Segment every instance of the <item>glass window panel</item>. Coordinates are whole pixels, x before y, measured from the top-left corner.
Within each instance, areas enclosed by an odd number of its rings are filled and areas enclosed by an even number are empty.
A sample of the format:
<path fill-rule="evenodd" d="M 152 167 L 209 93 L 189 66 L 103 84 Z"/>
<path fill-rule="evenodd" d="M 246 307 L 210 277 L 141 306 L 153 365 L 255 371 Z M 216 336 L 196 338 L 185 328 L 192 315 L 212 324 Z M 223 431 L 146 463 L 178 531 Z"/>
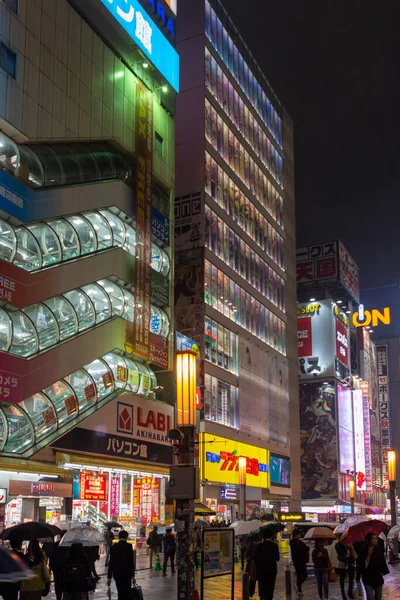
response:
<path fill-rule="evenodd" d="M 152 269 L 160 273 L 162 269 L 163 255 L 162 249 L 157 246 L 156 244 L 152 243 L 151 264 Z"/>
<path fill-rule="evenodd" d="M 43 390 L 43 392 L 51 401 L 56 411 L 59 425 L 60 426 L 74 419 L 77 414 L 79 409 L 77 399 L 73 390 L 64 380 L 60 380 Z"/>
<path fill-rule="evenodd" d="M 62 260 L 68 260 L 74 258 L 80 255 L 80 250 L 78 236 L 73 227 L 64 219 L 54 219 L 46 222 L 56 234 L 60 243 L 62 252 Z"/>
<path fill-rule="evenodd" d="M 6 170 L 11 173 L 18 172 L 20 165 L 20 156 L 18 146 L 8 137 L 2 133 L 0 133 L 0 165 Z M 13 52 L 9 50 L 6 46 L 2 45 L 2 49 L 8 50 L 12 54 L 16 56 Z"/>
<path fill-rule="evenodd" d="M 140 374 L 137 366 L 135 362 L 130 359 L 125 358 L 125 362 L 128 370 L 127 376 L 126 389 L 136 394 L 138 391 L 140 383 Z"/>
<path fill-rule="evenodd" d="M 153 383 L 151 374 L 150 369 L 146 366 L 136 362 L 140 375 L 140 384 L 138 392 L 139 395 L 147 396 L 151 396 L 152 385 Z"/>
<path fill-rule="evenodd" d="M 80 290 L 74 290 L 67 292 L 63 295 L 72 305 L 77 315 L 78 319 L 79 331 L 81 331 L 93 326 L 94 326 L 96 319 L 95 310 L 93 304 L 90 300 L 87 295 Z"/>
<path fill-rule="evenodd" d="M 43 350 L 57 344 L 59 340 L 59 335 L 57 322 L 52 312 L 43 304 L 40 303 L 29 306 L 22 311 L 29 316 L 35 327 L 39 338 L 39 349 Z"/>
<path fill-rule="evenodd" d="M 153 306 L 152 305 L 151 310 L 150 331 L 155 334 L 157 335 L 161 335 L 162 325 L 162 319 L 161 310 L 157 307 Z"/>
<path fill-rule="evenodd" d="M 17 241 L 17 249 L 14 260 L 14 264 L 26 270 L 31 271 L 39 269 L 42 265 L 42 261 L 38 243 L 32 233 L 23 227 L 17 227 L 15 230 Z"/>
<path fill-rule="evenodd" d="M 5 221 L 0 220 L 0 259 L 10 262 L 13 260 L 16 250 L 16 236 L 13 227 Z"/>
<path fill-rule="evenodd" d="M 123 357 L 120 356 L 114 353 L 108 353 L 101 358 L 105 361 L 112 371 L 116 388 L 125 388 L 128 380 L 128 367 Z"/>
<path fill-rule="evenodd" d="M 81 251 L 81 255 L 83 255 L 95 252 L 97 249 L 97 238 L 95 234 L 94 230 L 91 224 L 84 218 L 80 215 L 66 217 L 67 221 L 71 224 L 77 233 L 80 243 Z"/>
<path fill-rule="evenodd" d="M 123 317 L 128 321 L 131 322 L 135 321 L 134 320 L 134 297 L 129 291 L 125 290 L 123 291 L 124 295 L 124 303 L 125 301 Z"/>
<path fill-rule="evenodd" d="M 212 336 L 211 319 L 207 317 L 205 317 L 205 329 L 204 333 L 205 349 L 205 360 L 210 361 L 211 361 L 211 350 Z"/>
<path fill-rule="evenodd" d="M 110 226 L 106 218 L 99 212 L 93 212 L 85 212 L 83 215 L 91 224 L 96 233 L 97 239 L 97 249 L 99 250 L 111 247 L 113 244 L 112 231 Z"/>
<path fill-rule="evenodd" d="M 168 254 L 163 250 L 162 253 L 162 261 L 161 274 L 166 277 L 168 275 L 170 268 L 170 262 Z"/>
<path fill-rule="evenodd" d="M 15 405 L 7 406 L 2 404 L 2 412 L 4 413 L 7 420 L 8 431 L 7 442 L 4 447 L 4 452 L 17 453 L 21 453 L 29 447 L 33 445 L 35 440 L 33 426 L 23 410 Z"/>
<path fill-rule="evenodd" d="M 69 302 L 61 296 L 57 296 L 49 299 L 43 302 L 53 313 L 57 320 L 59 331 L 59 339 L 62 341 L 74 335 L 78 332 L 78 321 L 76 313 Z"/>
<path fill-rule="evenodd" d="M 3 451 L 7 440 L 7 421 L 4 412 L 0 408 L 0 451 Z"/>
<path fill-rule="evenodd" d="M 0 351 L 8 351 L 10 344 L 11 344 L 12 328 L 11 320 L 7 312 L 0 308 Z"/>
<path fill-rule="evenodd" d="M 102 287 L 96 284 L 89 284 L 82 287 L 82 289 L 89 297 L 94 305 L 96 317 L 96 323 L 99 323 L 111 318 L 112 313 L 110 300 Z"/>
<path fill-rule="evenodd" d="M 205 373 L 204 382 L 205 380 L 204 393 L 204 418 L 207 420 L 211 420 L 211 391 L 212 379 L 210 375 L 206 374 Z"/>
<path fill-rule="evenodd" d="M 136 255 L 136 234 L 133 228 L 127 225 L 126 230 L 126 234 L 125 238 L 124 247 L 128 252 L 134 256 Z"/>
<path fill-rule="evenodd" d="M 21 311 L 10 312 L 9 315 L 13 325 L 13 330 L 12 343 L 9 351 L 13 354 L 24 357 L 30 356 L 38 352 L 38 339 L 37 334 L 33 325 L 29 318 Z"/>
<path fill-rule="evenodd" d="M 97 400 L 97 392 L 96 387 L 93 381 L 85 370 L 81 369 L 64 378 L 66 382 L 70 385 L 74 392 L 78 402 L 79 407 L 81 408 Z"/>
<path fill-rule="evenodd" d="M 112 311 L 112 316 L 123 316 L 124 308 L 124 295 L 122 289 L 117 285 L 113 282 L 107 279 L 105 279 L 97 282 L 105 291 L 109 298 L 111 303 Z"/>
<path fill-rule="evenodd" d="M 112 373 L 109 367 L 108 367 L 102 360 L 98 359 L 87 365 L 84 368 L 88 373 L 94 381 L 96 386 L 98 399 L 100 399 L 108 395 L 114 391 L 114 381 Z"/>
<path fill-rule="evenodd" d="M 133 229 L 129 226 L 125 226 L 121 219 L 109 210 L 101 210 L 100 212 L 106 219 L 112 231 L 113 235 L 113 245 L 116 246 L 123 247 L 125 242 L 126 228 Z"/>
<path fill-rule="evenodd" d="M 170 324 L 168 315 L 163 310 L 161 311 L 162 315 L 162 321 L 161 336 L 165 338 L 167 338 L 169 333 Z"/>
<path fill-rule="evenodd" d="M 25 410 L 33 425 L 35 433 L 35 439 L 36 443 L 44 437 L 57 430 L 57 417 L 53 406 L 47 397 L 41 393 L 37 393 L 20 403 L 22 407 Z"/>

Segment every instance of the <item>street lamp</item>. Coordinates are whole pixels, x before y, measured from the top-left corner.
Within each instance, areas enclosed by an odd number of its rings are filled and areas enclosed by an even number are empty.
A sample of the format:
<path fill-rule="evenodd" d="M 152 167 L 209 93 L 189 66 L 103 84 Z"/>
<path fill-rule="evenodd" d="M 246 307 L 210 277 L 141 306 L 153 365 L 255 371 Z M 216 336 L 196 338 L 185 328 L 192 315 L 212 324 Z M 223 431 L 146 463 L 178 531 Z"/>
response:
<path fill-rule="evenodd" d="M 355 494 L 355 481 L 352 477 L 349 481 L 349 493 L 351 505 L 351 516 L 355 515 L 354 514 Z"/>
<path fill-rule="evenodd" d="M 396 494 L 396 452 L 393 450 L 388 450 L 387 454 L 388 460 L 388 475 L 390 490 L 390 499 L 391 521 L 391 527 L 395 526 L 397 523 L 397 517 Z"/>
<path fill-rule="evenodd" d="M 196 355 L 192 352 L 179 352 L 176 356 L 176 388 L 177 392 L 176 399 L 177 418 L 176 423 L 178 427 L 190 426 L 195 428 L 196 424 Z"/>
<path fill-rule="evenodd" d="M 238 460 L 239 472 L 240 497 L 241 517 L 242 520 L 246 520 L 246 484 L 247 464 L 247 460 L 245 456 L 240 456 Z"/>

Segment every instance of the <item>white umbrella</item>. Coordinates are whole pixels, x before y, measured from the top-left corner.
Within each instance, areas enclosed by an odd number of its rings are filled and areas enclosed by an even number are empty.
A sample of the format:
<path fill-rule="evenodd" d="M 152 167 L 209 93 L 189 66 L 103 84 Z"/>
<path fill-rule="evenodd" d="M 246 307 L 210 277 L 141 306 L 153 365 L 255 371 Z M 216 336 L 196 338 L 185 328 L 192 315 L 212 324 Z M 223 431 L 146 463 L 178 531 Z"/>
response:
<path fill-rule="evenodd" d="M 60 529 L 60 530 L 65 531 L 82 526 L 87 526 L 82 524 L 77 520 L 69 520 L 67 521 L 59 521 L 54 524 Z"/>
<path fill-rule="evenodd" d="M 247 535 L 266 524 L 257 519 L 249 521 L 236 521 L 229 526 L 234 530 L 236 536 Z"/>
<path fill-rule="evenodd" d="M 332 540 L 336 539 L 334 532 L 328 527 L 321 526 L 323 527 L 313 527 L 308 530 L 305 535 L 303 539 L 314 540 L 321 539 Z"/>
<path fill-rule="evenodd" d="M 334 534 L 336 535 L 344 533 L 348 528 L 348 527 L 349 526 L 344 523 L 340 523 L 334 530 Z"/>
<path fill-rule="evenodd" d="M 344 523 L 345 523 L 347 527 L 349 527 L 356 524 L 362 522 L 370 520 L 364 515 L 354 515 L 347 518 L 346 519 Z"/>
<path fill-rule="evenodd" d="M 93 546 L 97 546 L 104 543 L 104 538 L 102 534 L 95 528 L 86 526 L 87 527 L 81 527 L 71 528 L 63 537 L 60 543 L 60 546 L 70 546 L 75 543 L 81 543 L 84 547 Z"/>

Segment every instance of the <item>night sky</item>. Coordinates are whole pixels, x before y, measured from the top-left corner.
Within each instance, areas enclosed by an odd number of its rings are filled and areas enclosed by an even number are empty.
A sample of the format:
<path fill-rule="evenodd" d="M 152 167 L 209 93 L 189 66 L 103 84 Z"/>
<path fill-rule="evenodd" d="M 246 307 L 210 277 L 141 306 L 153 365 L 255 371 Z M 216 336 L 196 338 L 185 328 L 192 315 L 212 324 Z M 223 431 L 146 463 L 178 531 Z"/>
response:
<path fill-rule="evenodd" d="M 295 150 L 297 245 L 337 238 L 341 239 L 359 265 L 361 288 L 400 282 L 400 8 L 398 0 L 382 0 L 378 2 L 354 0 L 224 0 L 225 6 L 295 123 Z"/>

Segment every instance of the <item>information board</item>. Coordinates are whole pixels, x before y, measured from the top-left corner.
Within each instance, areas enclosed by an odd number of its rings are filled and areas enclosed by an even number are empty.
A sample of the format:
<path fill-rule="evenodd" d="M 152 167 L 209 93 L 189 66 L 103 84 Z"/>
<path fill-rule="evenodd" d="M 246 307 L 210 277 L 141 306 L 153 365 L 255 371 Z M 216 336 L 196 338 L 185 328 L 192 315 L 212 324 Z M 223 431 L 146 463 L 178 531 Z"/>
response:
<path fill-rule="evenodd" d="M 201 582 L 201 600 L 203 600 L 204 594 L 204 580 L 207 579 L 220 576 L 231 576 L 231 598 L 233 600 L 234 582 L 234 531 L 230 528 L 223 528 L 219 529 L 202 529 L 202 559 Z"/>

